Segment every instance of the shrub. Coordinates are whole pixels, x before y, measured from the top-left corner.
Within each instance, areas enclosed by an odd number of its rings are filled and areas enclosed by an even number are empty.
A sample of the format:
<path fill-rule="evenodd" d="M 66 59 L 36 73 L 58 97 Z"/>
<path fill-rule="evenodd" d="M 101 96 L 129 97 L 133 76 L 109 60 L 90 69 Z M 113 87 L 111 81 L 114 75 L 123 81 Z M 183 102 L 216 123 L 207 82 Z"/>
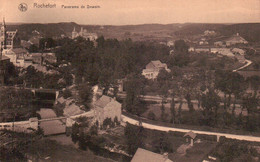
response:
<path fill-rule="evenodd" d="M 63 91 L 63 97 L 66 99 L 72 96 L 72 92 L 68 89 L 67 89 Z"/>
<path fill-rule="evenodd" d="M 156 118 L 155 114 L 151 111 L 149 111 L 148 116 L 147 115 L 148 119 L 153 120 L 157 119 Z"/>
<path fill-rule="evenodd" d="M 114 119 L 114 123 L 117 125 L 120 125 L 120 121 L 118 120 L 117 115 Z"/>

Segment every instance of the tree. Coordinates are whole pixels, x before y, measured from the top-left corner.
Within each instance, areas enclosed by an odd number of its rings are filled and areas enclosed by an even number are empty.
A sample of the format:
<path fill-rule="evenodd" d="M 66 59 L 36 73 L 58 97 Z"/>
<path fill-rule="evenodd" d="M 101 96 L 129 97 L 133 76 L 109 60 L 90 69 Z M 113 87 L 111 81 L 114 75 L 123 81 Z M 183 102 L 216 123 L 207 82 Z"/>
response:
<path fill-rule="evenodd" d="M 202 95 L 202 103 L 201 103 L 203 119 L 203 123 L 210 126 L 215 126 L 217 124 L 218 112 L 220 104 L 220 98 L 215 91 L 211 90 L 210 89 L 207 93 Z"/>
<path fill-rule="evenodd" d="M 80 84 L 78 87 L 80 99 L 81 103 L 84 104 L 86 110 L 89 110 L 90 108 L 90 104 L 92 101 L 93 93 L 92 86 L 91 88 L 88 84 L 84 83 L 86 84 Z"/>
<path fill-rule="evenodd" d="M 136 152 L 137 148 L 145 146 L 144 145 L 144 141 L 143 141 L 145 137 L 145 133 L 144 133 L 145 131 L 143 127 L 139 127 L 131 125 L 128 123 L 127 122 L 125 129 L 124 128 L 124 133 L 126 138 L 125 138 L 127 141 L 127 150 L 130 155 L 132 155 Z"/>
<path fill-rule="evenodd" d="M 24 117 L 30 117 L 34 114 L 36 113 L 36 109 L 34 108 L 32 104 L 33 102 L 33 95 L 31 91 L 29 90 L 24 89 L 8 88 L 0 88 L 0 108 L 1 112 L 8 114 L 4 118 L 10 116 L 14 119 L 12 120 L 20 120 Z"/>
<path fill-rule="evenodd" d="M 174 44 L 174 48 L 176 52 L 183 53 L 184 54 L 188 53 L 189 46 L 186 44 L 184 40 L 176 40 Z"/>
<path fill-rule="evenodd" d="M 173 94 L 171 101 L 170 107 L 171 115 L 171 121 L 174 125 L 174 122 L 176 119 L 175 120 L 176 116 L 175 103 L 174 99 L 174 95 Z"/>
<path fill-rule="evenodd" d="M 260 84 L 259 85 L 260 81 L 260 77 L 256 75 L 250 77 L 248 77 L 246 81 L 249 85 L 249 87 L 251 87 L 254 92 L 254 95 L 257 95 L 257 91 L 259 90 Z"/>
<path fill-rule="evenodd" d="M 126 86 L 126 97 L 124 101 L 124 108 L 129 112 L 137 115 L 141 115 L 146 109 L 146 107 L 144 103 L 141 98 L 141 94 L 142 96 L 144 93 L 143 89 L 145 84 L 144 85 L 145 80 L 144 80 L 143 76 L 138 75 L 134 74 L 132 74 L 127 77 Z"/>
<path fill-rule="evenodd" d="M 156 118 L 155 114 L 151 111 L 149 111 L 148 116 L 147 115 L 148 119 L 153 120 L 157 119 Z"/>
<path fill-rule="evenodd" d="M 39 48 L 34 44 L 30 45 L 30 46 L 28 50 L 31 54 L 32 53 L 39 52 Z"/>
<path fill-rule="evenodd" d="M 44 78 L 44 74 L 43 73 L 38 71 L 32 66 L 28 66 L 24 71 L 26 72 L 23 75 L 24 83 L 26 87 L 38 88 L 42 86 L 43 82 L 42 84 L 42 78 Z"/>
<path fill-rule="evenodd" d="M 242 99 L 242 109 L 246 109 L 248 114 L 246 118 L 245 128 L 249 131 L 257 131 L 255 130 L 259 129 L 260 124 L 258 120 L 259 120 L 260 115 L 259 114 L 258 106 L 260 105 L 259 100 L 260 99 L 259 96 L 252 95 L 248 94 L 249 95 L 245 95 Z"/>

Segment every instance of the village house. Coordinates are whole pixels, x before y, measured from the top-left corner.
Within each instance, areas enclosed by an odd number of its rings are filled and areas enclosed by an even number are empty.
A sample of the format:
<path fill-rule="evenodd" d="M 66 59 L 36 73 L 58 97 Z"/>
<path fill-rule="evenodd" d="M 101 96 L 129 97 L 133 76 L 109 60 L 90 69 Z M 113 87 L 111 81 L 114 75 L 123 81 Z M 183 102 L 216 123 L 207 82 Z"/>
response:
<path fill-rule="evenodd" d="M 74 26 L 74 30 L 72 32 L 72 39 L 74 39 L 80 36 L 81 37 L 82 37 L 88 40 L 89 39 L 91 41 L 95 41 L 98 37 L 96 33 L 91 33 L 87 31 L 87 30 L 82 28 L 82 26 L 80 32 L 77 32 Z"/>
<path fill-rule="evenodd" d="M 234 56 L 234 55 L 229 48 L 212 48 L 210 49 L 211 53 L 218 54 L 222 54 L 220 55 L 227 56 L 233 58 Z"/>
<path fill-rule="evenodd" d="M 243 37 L 241 37 L 238 32 L 237 34 L 232 36 L 229 38 L 225 40 L 226 45 L 229 46 L 237 44 L 248 44 L 248 40 L 247 42 Z"/>
<path fill-rule="evenodd" d="M 152 152 L 141 148 L 138 148 L 131 161 L 132 162 L 172 162 L 172 160 L 168 159 L 168 154 L 166 153 L 162 155 L 157 153 Z"/>
<path fill-rule="evenodd" d="M 222 41 L 216 41 L 215 43 L 214 41 L 214 46 L 221 47 L 225 47 L 226 46 L 224 42 Z"/>
<path fill-rule="evenodd" d="M 205 32 L 204 30 L 204 35 L 207 36 L 215 36 L 216 34 L 217 33 L 213 30 L 206 30 Z"/>
<path fill-rule="evenodd" d="M 169 47 L 173 47 L 174 45 L 174 41 L 171 40 L 167 42 L 167 46 Z"/>
<path fill-rule="evenodd" d="M 144 78 L 151 79 L 156 79 L 160 71 L 161 70 L 163 69 L 167 71 L 168 72 L 170 72 L 170 69 L 168 69 L 167 64 L 163 63 L 160 62 L 162 61 L 157 60 L 156 61 L 152 61 L 148 64 L 147 64 L 145 69 L 143 69 L 142 74 L 144 76 L 146 77 Z"/>
<path fill-rule="evenodd" d="M 3 50 L 3 55 L 9 58 L 10 58 L 10 62 L 12 62 L 15 66 L 19 67 L 23 67 L 25 68 L 31 65 L 32 65 L 32 59 L 31 59 L 27 50 L 23 48 L 16 48 L 12 49 L 9 49 Z"/>
<path fill-rule="evenodd" d="M 97 100 L 94 104 L 94 116 L 100 127 L 102 125 L 104 120 L 108 118 L 109 118 L 113 121 L 114 121 L 116 117 L 118 121 L 121 121 L 121 104 L 118 102 L 113 98 L 103 95 L 102 97 Z"/>
<path fill-rule="evenodd" d="M 56 63 L 57 61 L 57 57 L 56 59 L 55 53 L 30 53 L 31 58 L 32 56 L 33 63 L 42 65 L 46 63 L 47 62 L 52 63 Z"/>
<path fill-rule="evenodd" d="M 243 49 L 237 48 L 233 48 L 232 51 L 235 55 L 236 54 L 245 55 L 245 51 Z"/>
<path fill-rule="evenodd" d="M 196 137 L 197 136 L 194 132 L 190 131 L 190 132 L 185 133 L 184 137 L 186 138 L 186 142 L 189 143 L 190 141 L 190 146 L 193 146 L 194 142 L 194 140 Z"/>

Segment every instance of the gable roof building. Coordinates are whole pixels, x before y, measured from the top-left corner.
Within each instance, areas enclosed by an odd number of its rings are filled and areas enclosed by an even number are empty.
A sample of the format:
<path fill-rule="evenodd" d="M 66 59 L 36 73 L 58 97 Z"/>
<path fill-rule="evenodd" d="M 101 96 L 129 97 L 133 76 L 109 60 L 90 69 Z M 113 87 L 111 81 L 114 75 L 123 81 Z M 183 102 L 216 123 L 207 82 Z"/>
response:
<path fill-rule="evenodd" d="M 141 148 L 138 148 L 136 152 L 131 161 L 132 162 L 172 162 L 167 156 L 155 153 Z"/>
<path fill-rule="evenodd" d="M 104 120 L 107 118 L 109 118 L 113 121 L 114 121 L 116 117 L 119 122 L 121 119 L 121 104 L 115 100 L 115 99 L 108 96 L 103 95 L 102 97 L 97 100 L 94 104 L 94 115 L 96 120 L 98 121 L 99 125 L 102 125 Z"/>
<path fill-rule="evenodd" d="M 157 78 L 158 75 L 160 70 L 164 69 L 168 72 L 170 72 L 170 69 L 168 69 L 167 64 L 163 63 L 162 64 L 160 60 L 154 60 L 156 61 L 151 61 L 151 62 L 147 64 L 145 69 L 143 69 L 142 74 L 143 75 L 148 79 L 153 79 Z"/>
<path fill-rule="evenodd" d="M 229 46 L 237 44 L 247 44 L 248 43 L 244 38 L 239 35 L 239 33 L 235 34 L 237 35 L 234 35 L 229 38 L 225 40 L 227 46 Z"/>

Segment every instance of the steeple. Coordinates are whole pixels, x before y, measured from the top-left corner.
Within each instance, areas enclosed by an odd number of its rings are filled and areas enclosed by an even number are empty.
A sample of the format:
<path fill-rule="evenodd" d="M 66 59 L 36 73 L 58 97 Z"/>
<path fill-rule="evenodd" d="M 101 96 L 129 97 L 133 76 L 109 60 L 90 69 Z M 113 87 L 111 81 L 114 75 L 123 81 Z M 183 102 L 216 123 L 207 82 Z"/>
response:
<path fill-rule="evenodd" d="M 1 25 L 0 36 L 1 48 L 4 49 L 6 48 L 6 28 L 5 19 L 3 16 L 2 27 Z"/>

